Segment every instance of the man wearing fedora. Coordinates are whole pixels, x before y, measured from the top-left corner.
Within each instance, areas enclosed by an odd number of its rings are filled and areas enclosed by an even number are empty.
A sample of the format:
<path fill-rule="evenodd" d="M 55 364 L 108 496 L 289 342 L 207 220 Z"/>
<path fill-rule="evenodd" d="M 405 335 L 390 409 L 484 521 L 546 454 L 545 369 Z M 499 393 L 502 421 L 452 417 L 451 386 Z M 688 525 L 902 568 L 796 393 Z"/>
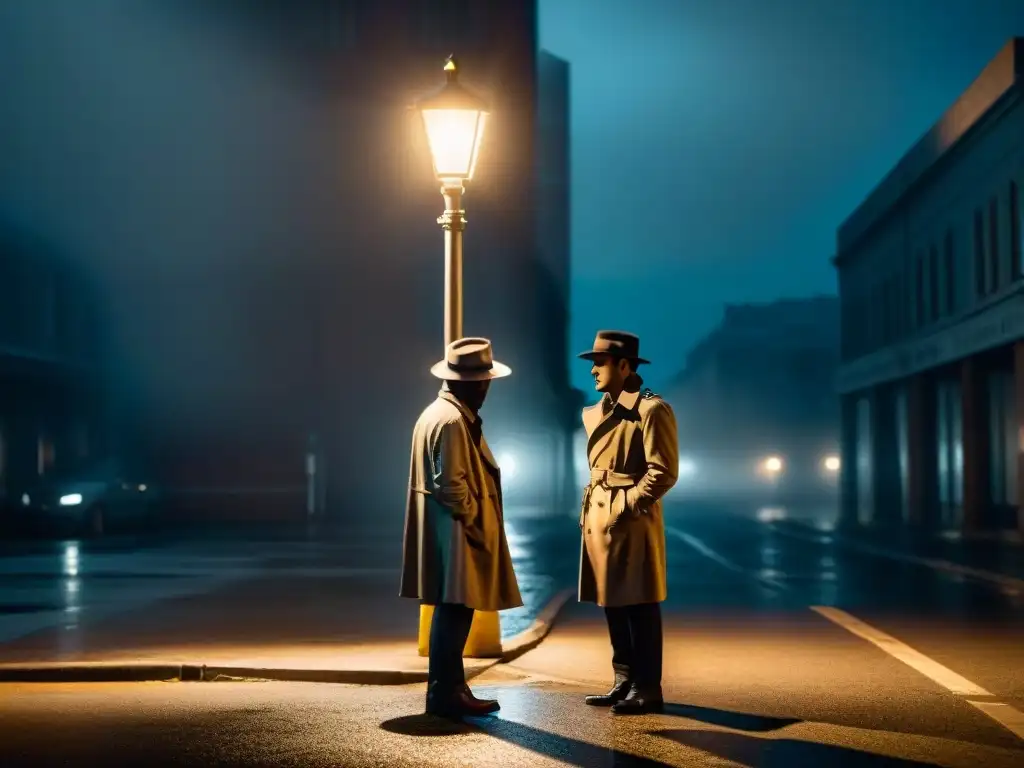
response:
<path fill-rule="evenodd" d="M 431 373 L 445 382 L 435 400 L 422 412 L 413 429 L 409 489 L 405 522 L 401 596 L 418 599 L 434 607 L 430 636 L 426 712 L 448 718 L 491 713 L 499 709 L 498 701 L 477 699 L 466 684 L 462 657 L 475 611 L 499 611 L 523 605 L 504 530 L 500 471 L 482 433 L 482 420 L 479 414 L 492 380 L 509 375 L 512 370 L 492 358 L 491 344 L 487 339 L 471 337 L 457 340 L 446 347 L 446 359 L 433 366 Z"/>
<path fill-rule="evenodd" d="M 582 535 L 578 599 L 604 607 L 611 642 L 614 683 L 606 694 L 585 697 L 587 705 L 609 707 L 614 714 L 639 714 L 663 710 L 661 603 L 667 596 L 664 522 L 661 499 L 678 479 L 677 427 L 672 408 L 659 396 L 644 388 L 636 367 L 649 361 L 640 357 L 638 336 L 620 331 L 598 331 L 593 348 L 578 356 L 592 362 L 591 374 L 602 400 L 583 410 L 590 477 L 583 499 L 580 520 Z"/>

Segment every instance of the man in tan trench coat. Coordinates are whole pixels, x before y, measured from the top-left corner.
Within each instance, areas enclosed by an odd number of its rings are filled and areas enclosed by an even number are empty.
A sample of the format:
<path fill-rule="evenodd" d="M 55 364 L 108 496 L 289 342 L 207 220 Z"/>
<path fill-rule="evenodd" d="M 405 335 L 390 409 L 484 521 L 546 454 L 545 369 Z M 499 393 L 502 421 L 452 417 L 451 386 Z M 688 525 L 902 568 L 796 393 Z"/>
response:
<path fill-rule="evenodd" d="M 598 403 L 583 410 L 583 421 L 586 432 L 590 481 L 584 493 L 580 519 L 582 535 L 578 600 L 597 603 L 605 609 L 612 648 L 613 684 L 609 693 L 585 697 L 588 705 L 610 707 L 615 714 L 638 714 L 663 710 L 661 682 L 663 641 L 660 603 L 667 598 L 665 536 L 661 499 L 676 482 L 678 471 L 677 425 L 671 406 L 648 389 L 643 391 L 637 365 L 648 362 L 639 356 L 639 339 L 635 335 L 617 331 L 599 331 L 592 349 L 579 356 L 591 361 L 596 390 L 604 394 Z"/>
<path fill-rule="evenodd" d="M 447 346 L 446 359 L 433 366 L 431 373 L 445 382 L 435 401 L 424 410 L 413 429 L 409 491 L 405 521 L 403 573 L 400 594 L 434 606 L 429 645 L 427 712 L 445 717 L 485 714 L 499 710 L 498 701 L 476 699 L 466 683 L 462 657 L 475 611 L 499 611 L 523 605 L 504 532 L 500 471 L 483 435 L 479 411 L 485 400 L 491 380 L 509 375 L 511 369 L 493 359 L 490 341 L 480 338 L 462 338 Z"/>

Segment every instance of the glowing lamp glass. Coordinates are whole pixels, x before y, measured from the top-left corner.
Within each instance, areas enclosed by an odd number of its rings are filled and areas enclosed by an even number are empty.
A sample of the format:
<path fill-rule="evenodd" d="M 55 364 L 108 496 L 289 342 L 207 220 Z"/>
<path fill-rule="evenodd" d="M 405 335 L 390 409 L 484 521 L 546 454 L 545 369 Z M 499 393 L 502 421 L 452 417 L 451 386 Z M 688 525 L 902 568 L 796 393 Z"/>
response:
<path fill-rule="evenodd" d="M 474 173 L 487 116 L 486 112 L 474 109 L 423 109 L 421 113 L 432 157 L 435 174 L 441 180 L 462 181 L 471 179 Z"/>

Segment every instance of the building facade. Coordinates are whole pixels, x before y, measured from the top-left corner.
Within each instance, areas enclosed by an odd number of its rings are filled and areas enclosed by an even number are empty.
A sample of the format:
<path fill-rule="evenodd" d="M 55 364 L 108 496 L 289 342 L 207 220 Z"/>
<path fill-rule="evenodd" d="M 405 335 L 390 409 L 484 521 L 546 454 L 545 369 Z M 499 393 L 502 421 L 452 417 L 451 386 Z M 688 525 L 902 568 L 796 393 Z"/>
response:
<path fill-rule="evenodd" d="M 22 494 L 52 473 L 66 471 L 103 456 L 107 448 L 100 319 L 97 297 L 86 275 L 42 240 L 9 222 L 0 225 L 0 529 L 11 521 Z"/>
<path fill-rule="evenodd" d="M 1024 531 L 1022 451 L 1024 420 L 1024 147 L 1024 39 L 1010 40 L 969 88 L 907 154 L 838 230 L 836 255 L 842 315 L 842 363 L 837 379 L 843 417 L 842 520 L 851 525 L 912 525 L 951 535 Z"/>
<path fill-rule="evenodd" d="M 443 356 L 443 235 L 436 221 L 443 207 L 419 116 L 408 107 L 443 81 L 442 64 L 451 52 L 459 56 L 463 82 L 489 100 L 492 110 L 475 177 L 465 188 L 465 334 L 488 336 L 515 374 L 492 388 L 486 411 L 489 438 L 507 463 L 507 491 L 553 504 L 567 419 L 568 65 L 538 51 L 536 0 L 378 0 L 255 0 L 243 4 L 140 0 L 127 15 L 117 0 L 95 0 L 85 8 L 42 0 L 0 8 L 0 65 L 18 74 L 0 105 L 9 129 L 0 157 L 8 182 L 0 195 L 43 219 L 87 255 L 108 290 L 117 357 L 117 406 L 131 452 L 147 458 L 183 515 L 281 518 L 320 512 L 402 525 L 411 425 L 439 388 L 428 367 Z M 89 95 L 87 116 L 67 96 L 70 90 Z M 34 55 L 32 44 L 62 52 L 58 58 Z M 132 40 L 132 46 L 109 46 L 110 39 Z"/>
<path fill-rule="evenodd" d="M 690 467 L 681 467 L 681 491 L 689 487 L 723 494 L 765 491 L 764 479 L 771 479 L 798 493 L 834 491 L 837 475 L 823 464 L 838 453 L 839 409 L 831 387 L 839 362 L 839 298 L 827 295 L 798 299 L 786 299 L 764 304 L 726 305 L 722 323 L 689 352 L 683 372 L 665 389 L 679 421 L 681 455 L 689 459 Z M 758 470 L 768 457 L 777 457 L 781 470 L 769 478 Z"/>

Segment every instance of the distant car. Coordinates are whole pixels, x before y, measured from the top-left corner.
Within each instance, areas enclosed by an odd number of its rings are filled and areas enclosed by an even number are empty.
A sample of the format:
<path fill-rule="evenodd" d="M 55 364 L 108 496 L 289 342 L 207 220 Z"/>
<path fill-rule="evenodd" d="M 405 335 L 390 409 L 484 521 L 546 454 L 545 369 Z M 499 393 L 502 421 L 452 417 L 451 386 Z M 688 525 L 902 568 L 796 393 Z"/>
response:
<path fill-rule="evenodd" d="M 37 484 L 25 490 L 19 499 L 12 499 L 18 509 L 18 517 L 22 527 L 41 532 L 99 535 L 110 529 L 130 527 L 144 523 L 155 516 L 161 493 L 153 484 L 137 473 L 128 473 L 115 463 L 108 461 L 73 471 L 41 478 Z"/>

